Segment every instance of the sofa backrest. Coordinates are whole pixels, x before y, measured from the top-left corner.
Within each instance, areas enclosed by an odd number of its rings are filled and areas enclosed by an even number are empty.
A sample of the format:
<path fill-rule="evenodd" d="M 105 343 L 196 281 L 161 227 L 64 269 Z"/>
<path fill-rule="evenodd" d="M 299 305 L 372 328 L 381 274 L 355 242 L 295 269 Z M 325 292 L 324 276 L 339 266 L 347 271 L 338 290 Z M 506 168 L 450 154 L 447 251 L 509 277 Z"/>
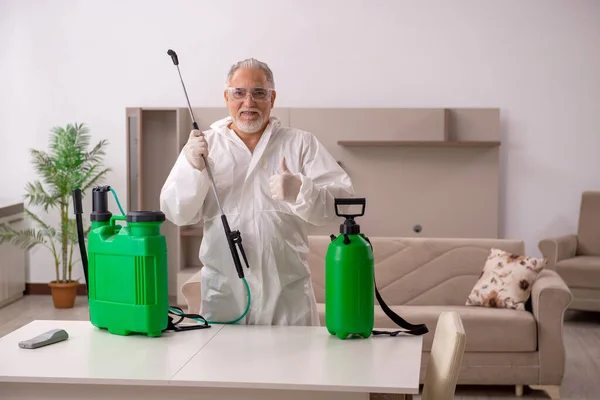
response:
<path fill-rule="evenodd" d="M 582 194 L 578 227 L 578 242 L 577 255 L 600 256 L 600 191 L 586 191 Z"/>
<path fill-rule="evenodd" d="M 444 238 L 419 238 L 369 237 L 373 247 L 375 263 L 375 278 L 379 292 L 388 305 L 463 305 L 480 275 L 491 249 L 498 248 L 515 254 L 524 255 L 524 242 L 517 240 L 476 238 L 472 239 Z M 311 271 L 317 302 L 325 303 L 325 256 L 331 239 L 326 236 L 309 236 L 309 248 L 308 261 Z"/>

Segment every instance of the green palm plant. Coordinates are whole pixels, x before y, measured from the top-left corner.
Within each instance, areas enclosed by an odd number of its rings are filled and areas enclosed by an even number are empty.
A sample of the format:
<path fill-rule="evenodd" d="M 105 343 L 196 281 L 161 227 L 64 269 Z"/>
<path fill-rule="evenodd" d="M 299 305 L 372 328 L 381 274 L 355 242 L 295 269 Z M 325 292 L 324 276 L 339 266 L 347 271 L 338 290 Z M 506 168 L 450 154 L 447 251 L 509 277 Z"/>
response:
<path fill-rule="evenodd" d="M 102 182 L 105 176 L 112 169 L 102 166 L 107 140 L 100 140 L 92 149 L 88 151 L 91 141 L 90 131 L 86 125 L 77 123 L 51 129 L 48 152 L 30 149 L 33 167 L 40 178 L 26 184 L 24 200 L 27 204 L 24 211 L 39 227 L 17 230 L 7 225 L 0 225 L 0 243 L 9 242 L 28 250 L 41 244 L 51 251 L 54 259 L 57 284 L 72 282 L 72 259 L 75 246 L 78 242 L 75 219 L 69 218 L 69 208 L 71 204 L 73 189 L 80 188 L 83 195 L 92 187 Z M 28 207 L 38 207 L 46 212 L 58 210 L 60 221 L 58 229 L 47 223 Z"/>

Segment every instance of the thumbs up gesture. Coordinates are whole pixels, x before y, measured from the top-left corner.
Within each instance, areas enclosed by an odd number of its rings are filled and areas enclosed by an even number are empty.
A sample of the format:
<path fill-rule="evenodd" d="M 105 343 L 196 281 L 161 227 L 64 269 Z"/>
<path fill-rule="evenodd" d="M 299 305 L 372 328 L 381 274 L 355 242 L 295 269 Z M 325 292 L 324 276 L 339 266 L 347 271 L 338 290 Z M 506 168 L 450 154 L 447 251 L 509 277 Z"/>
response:
<path fill-rule="evenodd" d="M 276 200 L 280 200 L 290 202 L 295 202 L 299 193 L 301 185 L 301 181 L 290 172 L 286 164 L 285 157 L 282 157 L 280 168 L 280 173 L 270 177 L 270 186 L 272 198 Z"/>

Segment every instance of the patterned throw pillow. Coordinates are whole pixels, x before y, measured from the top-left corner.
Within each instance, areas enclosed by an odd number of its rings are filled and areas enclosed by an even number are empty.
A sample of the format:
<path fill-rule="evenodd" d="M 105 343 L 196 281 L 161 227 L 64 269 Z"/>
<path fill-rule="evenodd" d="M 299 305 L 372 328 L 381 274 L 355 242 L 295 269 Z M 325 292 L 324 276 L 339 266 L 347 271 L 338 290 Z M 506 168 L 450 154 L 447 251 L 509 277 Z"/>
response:
<path fill-rule="evenodd" d="M 519 310 L 525 310 L 525 304 L 530 296 L 532 286 L 537 277 L 547 263 L 547 258 L 536 258 L 512 254 L 498 249 L 492 248 L 481 274 L 466 302 L 466 306 L 480 306 L 494 308 L 503 308 Z"/>

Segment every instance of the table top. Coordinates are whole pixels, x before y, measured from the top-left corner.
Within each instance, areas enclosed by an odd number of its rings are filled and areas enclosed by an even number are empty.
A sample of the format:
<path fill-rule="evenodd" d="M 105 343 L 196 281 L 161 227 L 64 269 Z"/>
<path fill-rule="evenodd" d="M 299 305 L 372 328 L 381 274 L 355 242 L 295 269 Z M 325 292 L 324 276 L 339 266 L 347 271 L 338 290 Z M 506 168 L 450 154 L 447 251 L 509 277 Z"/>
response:
<path fill-rule="evenodd" d="M 221 325 L 195 331 L 193 335 L 182 332 L 170 332 L 158 338 L 143 336 L 117 336 L 97 328 L 87 321 L 36 320 L 0 338 L 0 382 L 102 383 L 107 384 L 134 384 L 167 385 L 169 381 L 185 363 L 189 361 L 221 328 Z M 63 329 L 70 335 L 67 340 L 35 349 L 23 349 L 18 346 L 18 342 L 32 338 L 52 329 Z"/>
<path fill-rule="evenodd" d="M 329 334 L 325 327 L 246 326 L 230 325 L 224 327 L 213 339 L 174 376 L 173 381 L 188 386 L 233 387 L 238 388 L 337 391 L 385 393 L 418 393 L 422 345 L 422 336 L 377 337 L 341 340 Z"/>
<path fill-rule="evenodd" d="M 141 336 L 117 336 L 96 328 L 88 321 L 34 321 L 0 339 L 0 382 L 43 382 L 160 385 L 260 389 L 275 389 L 396 393 L 418 393 L 422 345 L 422 336 L 373 337 L 366 339 L 353 339 L 341 340 L 329 334 L 325 327 L 214 325 L 208 329 L 165 333 L 160 339 Z M 18 348 L 18 342 L 56 328 L 66 329 L 70 336 L 68 340 L 33 350 Z"/>

